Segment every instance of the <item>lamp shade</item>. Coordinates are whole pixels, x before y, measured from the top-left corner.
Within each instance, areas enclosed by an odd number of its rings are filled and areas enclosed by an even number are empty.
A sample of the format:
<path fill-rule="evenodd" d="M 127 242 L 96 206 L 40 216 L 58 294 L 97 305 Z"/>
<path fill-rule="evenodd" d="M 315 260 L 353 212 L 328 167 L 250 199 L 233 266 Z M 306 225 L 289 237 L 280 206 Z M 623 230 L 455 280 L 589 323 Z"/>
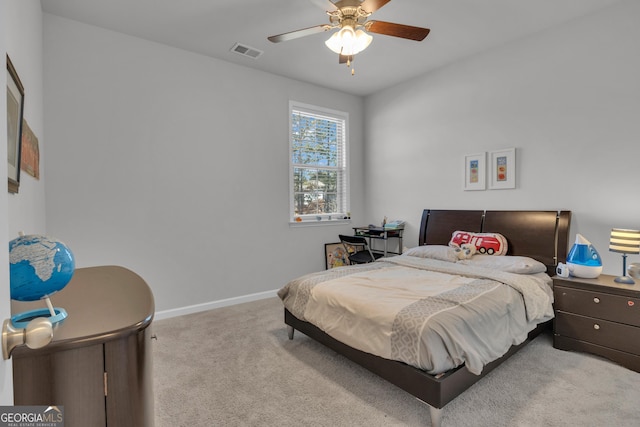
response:
<path fill-rule="evenodd" d="M 615 228 L 611 230 L 609 249 L 609 251 L 628 254 L 640 254 L 640 230 L 619 229 Z"/>
<path fill-rule="evenodd" d="M 348 56 L 352 56 L 366 49 L 374 38 L 361 29 L 355 31 L 351 26 L 345 26 L 339 31 L 334 33 L 325 43 L 327 47 L 337 54 Z"/>

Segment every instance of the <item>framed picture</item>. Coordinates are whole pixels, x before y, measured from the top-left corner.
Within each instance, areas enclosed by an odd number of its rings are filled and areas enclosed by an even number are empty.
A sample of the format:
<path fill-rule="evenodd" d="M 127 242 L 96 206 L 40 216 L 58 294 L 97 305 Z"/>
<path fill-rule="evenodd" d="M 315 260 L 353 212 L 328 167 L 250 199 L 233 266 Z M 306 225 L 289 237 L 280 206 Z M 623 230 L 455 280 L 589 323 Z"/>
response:
<path fill-rule="evenodd" d="M 491 151 L 489 156 L 490 160 L 490 169 L 489 189 L 508 189 L 515 188 L 516 184 L 515 183 L 516 167 L 515 160 L 515 148 L 511 148 L 495 151 Z"/>
<path fill-rule="evenodd" d="M 482 153 L 466 155 L 464 159 L 464 184 L 463 188 L 465 191 L 474 190 L 485 190 L 486 186 L 486 172 L 485 167 L 486 157 L 486 153 L 482 151 Z"/>
<path fill-rule="evenodd" d="M 30 175 L 37 179 L 40 177 L 39 170 L 39 146 L 38 139 L 31 129 L 26 120 L 23 120 L 21 150 L 21 171 Z"/>
<path fill-rule="evenodd" d="M 326 269 L 330 269 L 336 267 L 347 265 L 350 265 L 347 253 L 342 243 L 338 242 L 336 243 L 331 243 L 325 244 L 325 255 Z"/>
<path fill-rule="evenodd" d="M 20 178 L 20 173 L 22 130 L 24 99 L 24 89 L 8 54 L 6 58 L 7 68 L 7 130 L 8 136 L 7 140 L 8 146 L 7 154 L 8 168 L 8 191 L 11 193 L 18 193 Z"/>
<path fill-rule="evenodd" d="M 336 243 L 331 243 L 325 244 L 325 257 L 326 269 L 342 266 L 351 265 L 348 256 L 350 254 L 364 249 L 364 245 L 347 245 L 348 253 L 346 249 L 345 251 L 345 246 L 340 242 Z"/>

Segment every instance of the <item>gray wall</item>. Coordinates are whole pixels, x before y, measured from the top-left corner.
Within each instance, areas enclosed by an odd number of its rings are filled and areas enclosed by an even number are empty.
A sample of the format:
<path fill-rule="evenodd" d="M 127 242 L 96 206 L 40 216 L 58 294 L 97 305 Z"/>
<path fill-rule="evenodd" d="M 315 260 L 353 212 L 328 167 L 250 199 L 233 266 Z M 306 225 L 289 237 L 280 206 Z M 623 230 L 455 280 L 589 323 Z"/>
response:
<path fill-rule="evenodd" d="M 11 316 L 10 310 L 9 266 L 8 252 L 4 251 L 0 257 L 0 275 L 2 275 L 2 280 L 0 280 L 0 290 L 2 297 L 0 300 L 0 315 L 3 320 Z M 11 405 L 13 401 L 12 384 L 12 366 L 11 362 L 3 362 L 0 366 L 0 405 Z M 0 149 L 0 177 L 7 173 L 7 153 Z M 0 142 L 4 146 L 7 142 L 7 129 L 5 120 L 0 120 Z M 5 2 L 0 2 L 0 28 L 5 28 L 5 24 L 7 14 Z M 8 211 L 8 194 L 3 191 L 0 195 L 0 209 L 3 213 Z M 0 31 L 0 55 L 6 55 L 6 38 L 5 31 Z M 7 227 L 3 227 L 0 231 L 0 242 L 6 245 L 8 241 Z M 6 103 L 2 102 L 0 106 L 0 117 L 6 117 Z M 6 86 L 6 72 L 2 81 L 2 86 Z"/>
<path fill-rule="evenodd" d="M 638 161 L 640 155 L 640 56 L 638 51 L 640 3 L 632 0 L 620 3 L 589 16 L 464 60 L 371 96 L 365 101 L 366 179 L 366 210 L 375 220 L 385 215 L 409 220 L 407 245 L 416 245 L 421 208 L 531 209 L 568 209 L 573 211 L 572 243 L 575 233 L 581 233 L 593 243 L 603 258 L 605 272 L 618 275 L 622 272 L 621 255 L 608 252 L 609 231 L 612 227 L 640 229 L 640 200 L 638 196 Z M 495 150 L 516 147 L 517 189 L 462 191 L 464 155 Z M 639 256 L 630 256 L 629 261 L 640 261 Z"/>
<path fill-rule="evenodd" d="M 350 231 L 348 224 L 297 228 L 289 227 L 288 128 L 288 104 L 290 99 L 350 113 L 351 206 L 355 222 L 363 213 L 363 99 L 333 91 L 45 14 L 45 102 L 47 138 L 52 148 L 47 152 L 47 232 L 65 241 L 75 253 L 79 267 L 112 263 L 131 268 L 147 280 L 154 292 L 157 310 L 164 311 L 183 307 L 208 308 L 211 302 L 274 291 L 298 275 L 324 268 L 324 243 L 336 241 L 338 233 Z"/>
<path fill-rule="evenodd" d="M 43 126 L 42 14 L 40 0 L 13 0 L 0 2 L 0 54 L 3 60 L 8 53 L 25 89 L 24 118 L 38 138 L 41 152 L 41 170 L 40 181 L 23 172 L 21 174 L 19 194 L 9 194 L 5 191 L 0 193 L 0 211 L 3 225 L 0 229 L 0 243 L 8 249 L 8 242 L 18 236 L 18 231 L 33 234 L 41 234 L 45 232 L 45 177 L 43 170 L 45 140 Z M 9 259 L 7 249 L 0 255 L 0 320 L 10 317 Z M 0 362 L 0 405 L 13 405 L 13 398 L 11 360 Z M 6 152 L 0 149 L 0 176 L 6 176 Z M 6 120 L 0 120 L 0 140 L 4 146 L 7 137 Z M 0 108 L 0 117 L 6 117 L 6 103 L 2 102 Z"/>
<path fill-rule="evenodd" d="M 20 175 L 20 186 L 18 195 L 9 195 L 8 214 L 9 235 L 10 239 L 17 237 L 19 231 L 23 231 L 27 234 L 41 234 L 45 232 L 45 219 L 46 215 L 45 200 L 45 191 L 46 175 L 45 171 L 46 157 L 46 140 L 44 132 L 43 77 L 43 41 L 42 14 L 40 2 L 36 0 L 18 1 L 12 0 L 7 3 L 6 29 L 8 36 L 7 51 L 25 89 L 24 118 L 38 139 L 41 157 L 40 164 L 40 177 L 39 181 L 22 171 Z"/>
<path fill-rule="evenodd" d="M 139 272 L 153 287 L 158 310 L 177 315 L 184 307 L 207 308 L 220 301 L 236 301 L 244 296 L 269 294 L 294 276 L 323 268 L 323 245 L 349 229 L 348 225 L 291 229 L 287 223 L 288 196 L 287 125 L 289 99 L 345 111 L 351 115 L 352 214 L 356 225 L 379 221 L 385 216 L 408 220 L 405 245 L 415 245 L 419 218 L 422 208 L 569 209 L 574 212 L 572 235 L 579 231 L 594 243 L 605 260 L 605 271 L 618 275 L 621 265 L 620 256 L 606 251 L 610 227 L 640 228 L 634 166 L 640 131 L 635 123 L 640 110 L 639 61 L 634 43 L 640 34 L 633 18 L 639 15 L 638 3 L 630 0 L 581 19 L 461 61 L 364 99 L 260 72 L 45 14 L 45 123 L 47 131 L 47 232 L 66 241 L 76 253 L 79 265 L 120 264 Z M 517 148 L 517 189 L 462 192 L 463 155 L 510 147 Z"/>

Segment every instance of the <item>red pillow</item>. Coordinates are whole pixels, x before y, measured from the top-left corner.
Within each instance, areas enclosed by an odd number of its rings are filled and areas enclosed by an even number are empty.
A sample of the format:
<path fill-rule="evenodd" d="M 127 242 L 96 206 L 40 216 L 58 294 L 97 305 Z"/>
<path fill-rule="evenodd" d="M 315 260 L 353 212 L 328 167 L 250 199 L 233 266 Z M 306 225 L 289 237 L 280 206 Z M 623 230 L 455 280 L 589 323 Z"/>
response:
<path fill-rule="evenodd" d="M 507 240 L 504 236 L 498 233 L 478 233 L 462 231 L 457 230 L 452 233 L 452 237 L 449 243 L 450 246 L 457 247 L 465 243 L 470 243 L 475 245 L 477 253 L 492 255 L 506 255 L 508 248 Z"/>

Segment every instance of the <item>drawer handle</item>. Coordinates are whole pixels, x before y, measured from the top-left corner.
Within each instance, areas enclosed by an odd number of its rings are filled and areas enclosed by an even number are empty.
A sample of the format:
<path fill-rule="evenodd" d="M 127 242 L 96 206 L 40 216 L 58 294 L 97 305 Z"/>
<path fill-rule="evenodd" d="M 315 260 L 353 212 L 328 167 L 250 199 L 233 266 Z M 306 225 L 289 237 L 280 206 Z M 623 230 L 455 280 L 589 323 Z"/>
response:
<path fill-rule="evenodd" d="M 593 326 L 595 330 L 599 330 L 600 328 L 601 327 L 597 324 L 593 324 L 595 325 Z"/>
<path fill-rule="evenodd" d="M 598 304 L 600 301 L 600 299 L 596 297 L 593 299 L 594 303 Z"/>

